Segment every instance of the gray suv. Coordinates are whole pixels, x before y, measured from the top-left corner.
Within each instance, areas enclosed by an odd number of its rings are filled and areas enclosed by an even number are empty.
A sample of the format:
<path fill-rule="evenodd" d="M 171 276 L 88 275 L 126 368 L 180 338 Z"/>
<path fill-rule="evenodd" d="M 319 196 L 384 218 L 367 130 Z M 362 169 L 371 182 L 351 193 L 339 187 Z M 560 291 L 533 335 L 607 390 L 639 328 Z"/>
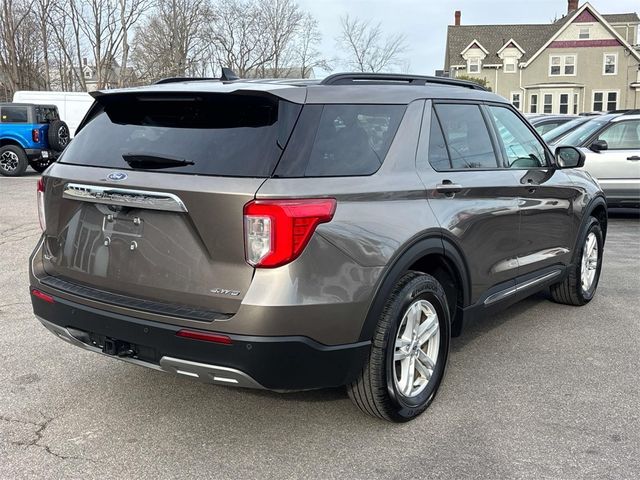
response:
<path fill-rule="evenodd" d="M 581 169 L 585 154 L 573 147 L 561 147 L 553 154 L 529 124 L 506 100 L 470 83 L 448 79 L 402 75 L 336 74 L 319 81 L 176 80 L 146 87 L 93 93 L 95 101 L 72 143 L 38 183 L 38 205 L 43 233 L 29 262 L 33 311 L 46 328 L 69 343 L 140 365 L 222 385 L 289 391 L 346 385 L 351 398 L 363 412 L 392 421 L 406 421 L 422 413 L 433 400 L 444 375 L 451 337 L 459 334 L 464 323 L 490 314 L 547 287 L 556 302 L 582 306 L 592 300 L 598 283 L 607 224 L 606 202 L 596 182 Z"/>

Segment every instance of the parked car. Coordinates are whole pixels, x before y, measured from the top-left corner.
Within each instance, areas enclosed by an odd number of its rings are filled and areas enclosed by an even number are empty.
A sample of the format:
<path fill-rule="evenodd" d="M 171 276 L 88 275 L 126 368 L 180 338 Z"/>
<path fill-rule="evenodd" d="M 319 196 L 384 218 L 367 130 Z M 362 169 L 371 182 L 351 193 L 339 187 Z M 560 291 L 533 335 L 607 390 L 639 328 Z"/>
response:
<path fill-rule="evenodd" d="M 597 179 L 606 195 L 608 205 L 614 207 L 640 207 L 640 109 L 631 111 L 608 114 L 594 117 L 575 130 L 555 141 L 555 145 L 570 145 L 582 148 L 586 155 L 584 169 Z"/>
<path fill-rule="evenodd" d="M 54 105 L 57 107 L 60 117 L 67 123 L 70 135 L 70 139 L 74 137 L 77 128 L 89 109 L 93 103 L 93 99 L 89 93 L 83 92 L 36 91 L 18 91 L 14 93 L 13 102 Z"/>
<path fill-rule="evenodd" d="M 451 336 L 459 334 L 465 322 L 494 312 L 548 287 L 555 302 L 583 306 L 594 297 L 599 280 L 607 223 L 605 199 L 595 180 L 579 169 L 585 154 L 574 147 L 558 147 L 554 155 L 521 114 L 506 100 L 474 84 L 454 79 L 384 74 L 336 74 L 319 81 L 164 81 L 163 85 L 100 92 L 72 143 L 38 183 L 38 206 L 43 234 L 30 259 L 30 282 L 34 315 L 55 335 L 79 347 L 133 363 L 215 384 L 286 391 L 346 385 L 351 399 L 365 413 L 392 421 L 410 421 L 431 404 L 444 376 Z"/>
<path fill-rule="evenodd" d="M 528 121 L 533 125 L 537 132 L 541 135 L 577 118 L 577 115 L 571 115 L 563 114 L 559 115 L 547 114 L 540 114 L 536 115 L 527 116 Z"/>
<path fill-rule="evenodd" d="M 22 175 L 29 165 L 38 172 L 43 172 L 59 155 L 69 142 L 69 131 L 65 122 L 61 121 L 56 107 L 52 105 L 42 105 L 7 103 L 0 103 L 0 175 L 7 176 L 17 176 Z"/>
<path fill-rule="evenodd" d="M 542 137 L 549 145 L 553 145 L 560 139 L 576 129 L 594 117 L 582 116 L 571 119 L 571 120 L 543 133 Z"/>

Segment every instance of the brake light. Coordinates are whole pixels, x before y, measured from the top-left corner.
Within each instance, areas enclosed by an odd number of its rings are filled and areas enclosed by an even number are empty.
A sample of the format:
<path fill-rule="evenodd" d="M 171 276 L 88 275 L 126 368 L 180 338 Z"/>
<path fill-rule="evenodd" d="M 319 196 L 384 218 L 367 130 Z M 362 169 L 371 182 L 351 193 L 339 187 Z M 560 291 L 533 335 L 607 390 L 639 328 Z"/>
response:
<path fill-rule="evenodd" d="M 317 226 L 321 223 L 329 222 L 333 217 L 336 206 L 336 199 L 321 199 L 258 200 L 249 202 L 244 208 L 245 253 L 247 263 L 256 267 L 273 268 L 289 263 L 299 256 L 309 241 Z"/>
<path fill-rule="evenodd" d="M 55 303 L 55 301 L 53 297 L 47 294 L 36 289 L 32 289 L 31 294 L 35 297 L 40 299 L 46 302 L 51 304 Z"/>
<path fill-rule="evenodd" d="M 40 133 L 39 129 L 33 129 L 32 132 L 32 138 L 33 142 L 38 143 L 39 143 L 40 139 Z"/>
<path fill-rule="evenodd" d="M 38 214 L 40 226 L 43 232 L 46 230 L 46 224 L 44 202 L 45 186 L 44 181 L 42 176 L 37 183 L 37 202 Z"/>
<path fill-rule="evenodd" d="M 199 331 L 189 330 L 180 330 L 175 334 L 179 337 L 192 339 L 228 345 L 230 345 L 233 343 L 230 337 L 224 335 L 213 333 Z"/>

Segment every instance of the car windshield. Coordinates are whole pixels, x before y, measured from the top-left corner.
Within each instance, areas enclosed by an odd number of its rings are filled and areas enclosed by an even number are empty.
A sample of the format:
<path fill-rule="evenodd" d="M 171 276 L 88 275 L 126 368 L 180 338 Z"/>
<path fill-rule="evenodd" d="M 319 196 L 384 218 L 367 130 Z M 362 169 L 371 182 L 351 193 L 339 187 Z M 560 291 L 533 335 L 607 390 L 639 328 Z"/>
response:
<path fill-rule="evenodd" d="M 583 146 L 583 143 L 607 123 L 609 119 L 593 118 L 584 124 L 568 134 L 557 141 L 557 145 L 570 146 Z"/>
<path fill-rule="evenodd" d="M 583 117 L 581 118 L 577 118 L 561 125 L 543 134 L 542 137 L 547 143 L 552 143 L 584 123 L 591 119 Z"/>

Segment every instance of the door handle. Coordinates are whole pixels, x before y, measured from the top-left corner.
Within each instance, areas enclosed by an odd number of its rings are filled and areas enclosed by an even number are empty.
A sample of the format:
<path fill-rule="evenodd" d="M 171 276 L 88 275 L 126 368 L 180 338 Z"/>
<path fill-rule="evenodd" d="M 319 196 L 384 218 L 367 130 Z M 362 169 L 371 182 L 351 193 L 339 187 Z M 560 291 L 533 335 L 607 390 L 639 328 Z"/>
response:
<path fill-rule="evenodd" d="M 640 156 L 635 155 L 633 156 L 627 157 L 627 160 L 632 161 L 640 161 Z"/>
<path fill-rule="evenodd" d="M 443 194 L 447 195 L 451 195 L 458 192 L 462 191 L 462 186 L 458 184 L 455 184 L 449 180 L 443 180 L 441 184 L 436 184 L 436 191 Z"/>

